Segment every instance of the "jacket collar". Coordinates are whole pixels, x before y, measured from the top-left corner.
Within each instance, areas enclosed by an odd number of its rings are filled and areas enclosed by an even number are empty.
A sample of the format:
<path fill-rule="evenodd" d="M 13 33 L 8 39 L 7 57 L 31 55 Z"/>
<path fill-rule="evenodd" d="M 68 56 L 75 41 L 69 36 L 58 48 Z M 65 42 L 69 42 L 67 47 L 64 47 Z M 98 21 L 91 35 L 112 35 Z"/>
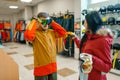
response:
<path fill-rule="evenodd" d="M 102 29 L 100 29 L 95 33 L 97 34 L 92 34 L 89 32 L 85 33 L 87 34 L 87 38 L 90 39 L 94 39 L 102 37 L 106 37 L 104 36 L 111 38 L 113 37 L 113 35 L 111 31 L 109 30 L 111 29 L 100 28 Z"/>
<path fill-rule="evenodd" d="M 95 39 L 101 37 L 100 35 L 96 34 L 87 33 L 87 38 L 90 39 Z"/>

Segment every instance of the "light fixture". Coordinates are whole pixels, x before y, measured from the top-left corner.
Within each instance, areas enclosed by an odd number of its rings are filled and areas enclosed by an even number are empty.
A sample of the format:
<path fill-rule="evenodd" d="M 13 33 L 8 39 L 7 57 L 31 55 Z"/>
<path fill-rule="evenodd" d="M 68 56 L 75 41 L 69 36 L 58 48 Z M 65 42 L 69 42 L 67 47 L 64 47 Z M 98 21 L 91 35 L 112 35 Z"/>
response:
<path fill-rule="evenodd" d="M 33 0 L 21 0 L 21 2 L 31 2 Z"/>
<path fill-rule="evenodd" d="M 13 9 L 17 9 L 19 7 L 17 6 L 9 6 L 9 8 Z"/>

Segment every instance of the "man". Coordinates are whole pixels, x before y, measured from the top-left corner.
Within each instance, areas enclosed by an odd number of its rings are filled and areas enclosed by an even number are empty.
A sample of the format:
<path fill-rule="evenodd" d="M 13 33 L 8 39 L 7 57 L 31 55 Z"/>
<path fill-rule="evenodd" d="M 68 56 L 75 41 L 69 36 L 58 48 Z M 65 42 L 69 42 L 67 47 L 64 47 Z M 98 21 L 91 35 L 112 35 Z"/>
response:
<path fill-rule="evenodd" d="M 37 16 L 37 19 L 33 19 L 31 23 L 28 25 L 27 29 L 24 34 L 26 40 L 30 41 L 30 43 L 31 41 L 33 46 L 34 60 L 34 72 L 35 80 L 57 80 L 57 72 L 56 55 L 57 51 L 56 50 L 56 38 L 62 37 L 66 37 L 66 30 L 54 21 L 50 19 L 49 15 L 48 14 L 44 12 L 40 12 Z M 49 25 L 54 29 L 48 29 L 48 25 Z"/>

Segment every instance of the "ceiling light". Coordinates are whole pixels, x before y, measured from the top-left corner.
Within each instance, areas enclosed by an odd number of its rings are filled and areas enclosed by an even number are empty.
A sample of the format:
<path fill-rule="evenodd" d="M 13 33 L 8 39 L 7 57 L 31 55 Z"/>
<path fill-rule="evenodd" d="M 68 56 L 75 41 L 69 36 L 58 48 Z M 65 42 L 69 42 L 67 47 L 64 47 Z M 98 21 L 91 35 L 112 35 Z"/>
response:
<path fill-rule="evenodd" d="M 9 6 L 9 8 L 16 9 L 19 7 L 17 6 Z"/>
<path fill-rule="evenodd" d="M 31 2 L 33 0 L 21 0 L 21 2 Z"/>

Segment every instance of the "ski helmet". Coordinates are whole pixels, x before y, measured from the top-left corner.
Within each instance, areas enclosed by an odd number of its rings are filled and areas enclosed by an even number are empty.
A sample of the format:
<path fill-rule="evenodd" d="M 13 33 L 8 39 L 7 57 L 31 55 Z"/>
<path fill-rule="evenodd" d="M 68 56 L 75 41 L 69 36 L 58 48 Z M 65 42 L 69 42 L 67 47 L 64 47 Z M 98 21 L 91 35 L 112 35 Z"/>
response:
<path fill-rule="evenodd" d="M 109 17 L 108 20 L 108 24 L 110 25 L 114 25 L 115 23 L 115 18 L 113 17 Z"/>

